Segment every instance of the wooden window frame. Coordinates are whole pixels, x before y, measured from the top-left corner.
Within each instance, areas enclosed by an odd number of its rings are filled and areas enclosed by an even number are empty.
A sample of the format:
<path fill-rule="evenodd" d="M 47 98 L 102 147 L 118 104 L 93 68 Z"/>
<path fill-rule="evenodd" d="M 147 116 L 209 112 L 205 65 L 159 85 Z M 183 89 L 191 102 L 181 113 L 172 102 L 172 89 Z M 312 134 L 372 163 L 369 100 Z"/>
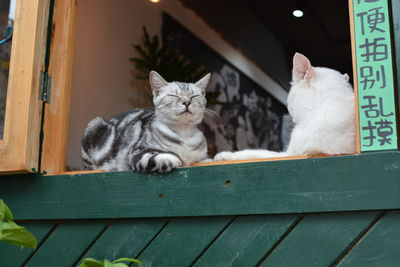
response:
<path fill-rule="evenodd" d="M 39 99 L 39 81 L 40 73 L 44 68 L 44 60 L 46 44 L 49 4 L 50 0 L 17 0 L 11 52 L 10 67 L 8 83 L 4 130 L 4 135 L 0 142 L 0 169 L 1 173 L 10 173 L 31 172 L 38 169 L 38 165 L 39 151 L 42 104 Z"/>
<path fill-rule="evenodd" d="M 42 148 L 41 169 L 50 174 L 55 174 L 65 172 L 67 160 L 68 132 L 71 96 L 73 55 L 74 47 L 77 1 L 73 0 L 57 0 L 54 5 L 52 27 L 53 30 L 50 51 L 50 60 L 48 73 L 52 78 L 51 100 L 45 104 L 45 109 L 43 129 L 44 135 Z"/>
<path fill-rule="evenodd" d="M 75 32 L 75 26 L 77 5 L 77 1 L 73 0 L 60 0 L 55 1 L 52 30 L 53 28 L 51 43 L 50 63 L 48 72 L 52 77 L 52 90 L 50 102 L 45 104 L 44 121 L 43 125 L 44 139 L 43 138 L 41 169 L 48 174 L 59 174 L 64 173 L 71 174 L 76 172 L 66 172 L 69 114 L 70 104 L 72 73 L 72 66 Z M 199 21 L 194 21 L 191 30 L 202 39 L 207 38 L 204 34 L 206 25 L 191 11 L 178 4 L 164 11 L 166 11 L 181 23 L 185 21 L 193 21 L 193 17 L 197 17 Z M 356 114 L 355 119 L 358 129 L 359 127 L 358 122 L 357 75 L 355 63 L 355 50 L 352 0 L 349 0 L 350 21 L 352 44 L 353 66 Z M 235 163 L 244 163 L 253 162 L 276 161 L 308 158 L 308 156 L 299 156 L 297 157 L 288 157 L 245 160 L 225 162 L 217 162 L 197 164 L 193 166 L 220 165 Z M 274 88 L 272 94 L 279 99 L 283 97 L 276 89 L 271 79 L 258 71 L 261 71 L 255 66 L 250 66 L 250 70 L 241 69 L 246 75 L 255 75 L 250 73 L 256 73 L 256 77 L 250 78 L 261 79 L 265 83 Z M 226 58 L 230 51 L 225 51 L 226 55 L 223 54 L 225 49 L 234 49 L 230 46 L 225 46 L 221 47 L 220 38 L 217 33 L 211 32 L 213 42 L 209 45 L 214 49 L 218 51 Z M 360 153 L 360 147 L 359 132 L 356 133 L 356 155 Z M 36 121 L 33 133 L 37 134 L 39 127 Z M 236 60 L 242 60 L 246 58 L 239 53 Z M 29 147 L 33 151 L 37 150 L 37 145 Z M 35 0 L 45 4 L 47 0 Z M 32 163 L 38 158 L 33 157 Z M 396 5 L 399 0 L 393 0 Z M 79 173 L 89 173 L 91 172 L 77 172 Z M 36 108 L 39 112 L 41 108 Z"/>

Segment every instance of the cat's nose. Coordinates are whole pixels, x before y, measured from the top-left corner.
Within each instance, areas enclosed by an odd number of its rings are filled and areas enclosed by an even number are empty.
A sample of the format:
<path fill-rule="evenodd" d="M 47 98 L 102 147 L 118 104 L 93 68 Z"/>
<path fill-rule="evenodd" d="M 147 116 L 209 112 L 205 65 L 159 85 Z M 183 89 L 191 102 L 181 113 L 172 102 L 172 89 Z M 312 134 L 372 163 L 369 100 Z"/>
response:
<path fill-rule="evenodd" d="M 181 103 L 187 107 L 192 103 L 189 101 L 184 101 Z"/>

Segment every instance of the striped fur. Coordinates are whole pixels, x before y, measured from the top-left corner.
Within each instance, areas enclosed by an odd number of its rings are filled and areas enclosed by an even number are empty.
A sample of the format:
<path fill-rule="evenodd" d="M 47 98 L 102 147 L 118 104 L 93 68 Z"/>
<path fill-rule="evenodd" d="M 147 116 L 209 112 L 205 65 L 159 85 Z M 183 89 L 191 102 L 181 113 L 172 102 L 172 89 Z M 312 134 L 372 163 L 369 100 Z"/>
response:
<path fill-rule="evenodd" d="M 150 83 L 153 91 L 155 110 L 142 110 L 138 109 L 122 113 L 107 121 L 98 117 L 90 121 L 83 136 L 81 150 L 84 167 L 89 170 L 123 171 L 130 170 L 144 172 L 167 172 L 179 166 L 186 166 L 207 158 L 207 144 L 204 136 L 197 126 L 202 120 L 205 110 L 206 103 L 204 93 L 210 76 L 208 75 L 195 84 L 175 82 L 167 83 L 157 72 L 150 72 Z"/>

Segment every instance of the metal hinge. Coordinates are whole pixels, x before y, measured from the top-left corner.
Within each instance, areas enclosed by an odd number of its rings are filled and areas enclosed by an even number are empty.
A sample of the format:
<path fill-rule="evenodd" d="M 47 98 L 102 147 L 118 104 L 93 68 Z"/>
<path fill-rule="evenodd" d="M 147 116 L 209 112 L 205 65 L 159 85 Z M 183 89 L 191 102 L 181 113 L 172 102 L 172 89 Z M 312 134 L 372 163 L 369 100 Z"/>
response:
<path fill-rule="evenodd" d="M 40 93 L 39 98 L 44 102 L 49 103 L 50 99 L 51 85 L 52 79 L 48 72 L 41 72 L 40 75 Z"/>

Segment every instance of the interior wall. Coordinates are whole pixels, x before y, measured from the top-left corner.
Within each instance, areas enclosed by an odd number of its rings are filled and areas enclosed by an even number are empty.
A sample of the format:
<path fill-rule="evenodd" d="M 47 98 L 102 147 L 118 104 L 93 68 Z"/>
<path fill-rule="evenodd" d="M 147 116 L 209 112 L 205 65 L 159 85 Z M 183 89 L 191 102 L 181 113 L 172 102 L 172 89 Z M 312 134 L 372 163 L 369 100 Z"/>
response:
<path fill-rule="evenodd" d="M 147 92 L 143 92 L 143 84 L 138 84 L 132 74 L 133 66 L 129 59 L 135 55 L 131 44 L 138 44 L 142 35 L 142 28 L 144 24 L 151 35 L 160 34 L 161 28 L 161 11 L 159 6 L 146 0 L 120 0 L 116 1 L 108 0 L 78 0 L 76 31 L 73 70 L 72 92 L 69 134 L 68 166 L 73 169 L 80 169 L 82 165 L 80 155 L 80 140 L 88 122 L 97 116 L 107 119 L 120 112 L 137 107 L 146 107 L 151 106 Z"/>

